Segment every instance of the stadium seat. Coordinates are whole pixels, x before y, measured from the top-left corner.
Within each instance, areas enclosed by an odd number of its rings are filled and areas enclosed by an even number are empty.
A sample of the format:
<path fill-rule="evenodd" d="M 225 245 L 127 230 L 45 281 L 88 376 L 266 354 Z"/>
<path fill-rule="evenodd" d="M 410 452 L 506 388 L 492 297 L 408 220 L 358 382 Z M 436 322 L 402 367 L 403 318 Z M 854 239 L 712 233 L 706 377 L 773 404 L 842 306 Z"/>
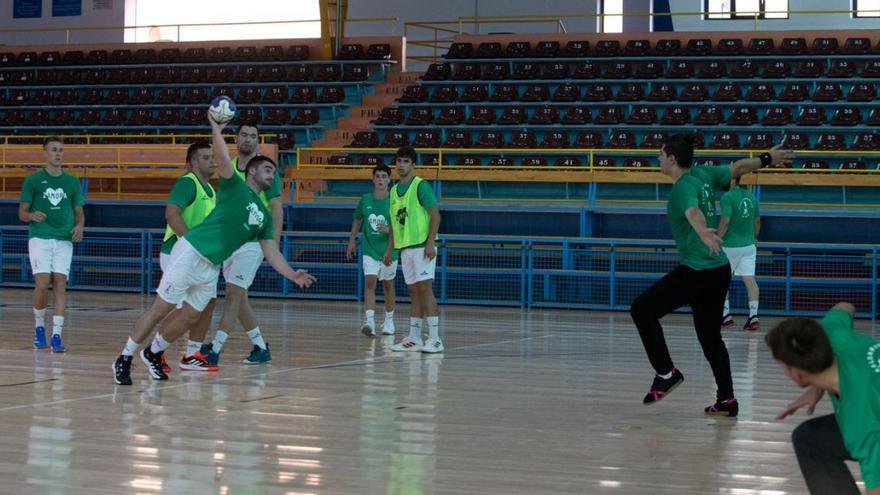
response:
<path fill-rule="evenodd" d="M 798 78 L 817 78 L 821 76 L 825 69 L 825 65 L 824 61 L 814 60 L 804 60 L 799 63 L 792 75 Z"/>
<path fill-rule="evenodd" d="M 489 158 L 488 163 L 489 166 L 498 167 L 508 167 L 513 166 L 513 162 L 512 158 L 505 156 L 493 156 Z"/>
<path fill-rule="evenodd" d="M 234 50 L 232 55 L 232 59 L 236 61 L 247 62 L 257 60 L 258 56 L 257 50 L 255 46 L 240 46 Z"/>
<path fill-rule="evenodd" d="M 770 148 L 774 145 L 772 135 L 766 132 L 757 132 L 749 135 L 746 141 L 745 149 L 756 150 L 765 150 Z"/>
<path fill-rule="evenodd" d="M 587 85 L 582 101 L 599 102 L 607 101 L 612 97 L 610 85 L 599 83 L 601 84 L 591 84 Z"/>
<path fill-rule="evenodd" d="M 458 96 L 457 90 L 454 86 L 448 85 L 439 85 L 434 87 L 430 97 L 429 97 L 428 101 L 434 103 L 448 103 L 456 101 Z"/>
<path fill-rule="evenodd" d="M 567 156 L 563 156 L 557 158 L 554 163 L 554 167 L 581 167 L 581 161 L 576 157 Z"/>
<path fill-rule="evenodd" d="M 317 66 L 317 70 L 314 74 L 313 79 L 318 82 L 331 82 L 338 81 L 341 75 L 339 65 L 335 64 L 322 64 Z M 239 67 L 238 71 L 236 71 L 236 76 L 235 80 L 240 80 L 238 76 L 244 69 L 250 69 L 250 67 Z"/>
<path fill-rule="evenodd" d="M 440 110 L 439 116 L 435 120 L 435 124 L 440 125 L 460 125 L 464 122 L 465 116 L 463 107 L 445 107 Z"/>
<path fill-rule="evenodd" d="M 535 48 L 535 57 L 543 58 L 556 57 L 560 52 L 560 43 L 557 41 L 539 41 Z"/>
<path fill-rule="evenodd" d="M 606 65 L 604 77 L 610 79 L 626 79 L 632 77 L 632 65 L 627 62 L 611 62 Z"/>
<path fill-rule="evenodd" d="M 225 46 L 220 46 L 216 47 L 212 47 L 208 52 L 207 57 L 207 61 L 216 62 L 224 62 L 232 60 L 232 48 Z"/>
<path fill-rule="evenodd" d="M 89 65 L 106 65 L 109 60 L 109 55 L 107 50 L 102 50 L 92 50 L 87 53 L 85 57 L 85 63 Z M 152 56 L 149 60 L 144 60 L 143 63 L 148 63 L 155 62 L 156 55 L 154 51 Z"/>
<path fill-rule="evenodd" d="M 550 100 L 556 102 L 574 102 L 580 100 L 580 94 L 579 87 L 573 84 L 568 83 L 559 85 L 550 98 Z"/>
<path fill-rule="evenodd" d="M 677 39 L 664 39 L 657 42 L 654 49 L 654 53 L 657 55 L 670 57 L 679 55 L 681 51 L 681 41 Z"/>
<path fill-rule="evenodd" d="M 545 132 L 538 146 L 540 148 L 558 149 L 563 148 L 567 148 L 569 143 L 568 134 L 564 132 L 554 131 L 550 132 Z"/>
<path fill-rule="evenodd" d="M 421 107 L 419 108 L 413 108 L 406 117 L 404 124 L 410 126 L 425 126 L 433 123 L 433 109 Z M 399 125 L 399 121 L 397 124 L 385 124 L 388 125 Z"/>
<path fill-rule="evenodd" d="M 567 63 L 559 62 L 552 62 L 548 63 L 541 64 L 541 73 L 540 78 L 549 80 L 560 79 L 564 79 L 568 77 L 569 66 Z"/>
<path fill-rule="evenodd" d="M 180 120 L 180 109 L 176 108 L 162 108 L 157 111 L 154 121 L 155 125 L 164 126 L 176 125 Z"/>
<path fill-rule="evenodd" d="M 836 83 L 819 83 L 813 93 L 812 98 L 814 101 L 825 102 L 831 102 L 839 100 L 842 96 L 842 92 L 840 84 Z"/>
<path fill-rule="evenodd" d="M 651 46 L 649 40 L 628 40 L 624 47 L 624 56 L 638 56 L 640 57 L 650 55 Z"/>
<path fill-rule="evenodd" d="M 454 69 L 451 78 L 454 80 L 475 80 L 481 77 L 479 64 L 473 63 L 457 63 Z"/>
<path fill-rule="evenodd" d="M 317 125 L 319 122 L 320 115 L 318 110 L 314 108 L 300 108 L 295 111 L 294 117 L 291 122 L 292 125 L 303 126 L 310 126 Z"/>
<path fill-rule="evenodd" d="M 867 170 L 867 163 L 861 159 L 856 159 L 846 158 L 841 161 L 839 169 L 842 171 L 852 171 Z"/>
<path fill-rule="evenodd" d="M 495 119 L 495 112 L 494 107 L 479 106 L 475 106 L 470 108 L 470 112 L 464 124 L 471 125 L 489 125 L 494 123 Z"/>
<path fill-rule="evenodd" d="M 646 100 L 651 101 L 670 101 L 676 99 L 677 97 L 675 86 L 668 83 L 659 82 L 655 83 L 651 83 L 651 92 L 646 96 Z"/>
<path fill-rule="evenodd" d="M 451 66 L 447 63 L 434 63 L 429 65 L 426 73 L 422 76 L 422 80 L 431 81 L 448 80 L 451 75 Z"/>
<path fill-rule="evenodd" d="M 880 136 L 874 132 L 860 132 L 855 135 L 851 148 L 852 150 L 865 151 L 871 151 L 880 150 Z"/>
<path fill-rule="evenodd" d="M 495 149 L 504 147 L 503 133 L 496 131 L 483 131 L 478 134 L 477 140 L 474 144 L 474 148 L 484 148 Z"/>
<path fill-rule="evenodd" d="M 574 148 L 585 149 L 590 149 L 599 148 L 603 145 L 601 133 L 598 131 L 580 131 L 576 134 L 573 146 Z"/>
<path fill-rule="evenodd" d="M 658 149 L 662 148 L 665 139 L 667 135 L 663 132 L 654 131 L 650 131 L 645 133 L 645 135 L 639 147 L 645 149 Z"/>
<path fill-rule="evenodd" d="M 826 120 L 826 112 L 824 107 L 810 106 L 805 106 L 801 108 L 795 123 L 802 126 L 816 126 L 824 124 Z"/>
<path fill-rule="evenodd" d="M 24 89 L 10 89 L 9 96 L 6 101 L 7 105 L 21 106 L 28 105 L 31 103 L 29 96 L 29 92 Z"/>
<path fill-rule="evenodd" d="M 784 149 L 797 150 L 802 150 L 807 149 L 810 145 L 809 139 L 807 134 L 802 132 L 786 132 L 780 144 L 781 144 Z"/>
<path fill-rule="evenodd" d="M 427 101 L 428 97 L 428 93 L 427 86 L 417 85 L 410 85 L 405 87 L 398 101 L 406 103 L 419 103 Z M 305 88 L 311 91 L 311 88 L 298 86 L 294 91 L 295 96 L 300 89 L 301 88 Z"/>
<path fill-rule="evenodd" d="M 448 59 L 464 59 L 473 57 L 473 45 L 468 42 L 453 42 L 444 57 Z"/>
<path fill-rule="evenodd" d="M 369 67 L 365 64 L 347 64 L 342 67 L 342 73 L 341 80 L 343 81 L 356 82 L 369 80 Z M 261 73 L 260 80 L 267 81 L 275 81 L 276 79 L 270 79 L 264 76 L 262 71 Z M 274 67 L 264 68 L 264 70 L 274 70 Z M 269 73 L 274 74 L 274 71 Z"/>
<path fill-rule="evenodd" d="M 856 73 L 856 63 L 850 60 L 844 59 L 836 59 L 831 61 L 831 65 L 826 76 L 836 78 L 847 78 L 854 77 Z"/>
<path fill-rule="evenodd" d="M 391 48 L 390 44 L 384 43 L 380 43 L 376 44 L 370 44 L 362 56 L 362 59 L 367 60 L 390 60 L 391 56 Z"/>
<path fill-rule="evenodd" d="M 797 102 L 806 100 L 808 96 L 808 89 L 806 83 L 787 83 L 777 97 L 781 101 Z"/>
<path fill-rule="evenodd" d="M 880 60 L 869 60 L 862 69 L 861 74 L 862 78 L 880 78 Z"/>
<path fill-rule="evenodd" d="M 75 104 L 77 100 L 77 91 L 72 88 L 65 88 L 61 89 L 53 90 L 52 97 L 52 101 L 54 105 L 60 105 L 67 106 Z"/>
<path fill-rule="evenodd" d="M 869 54 L 871 46 L 869 38 L 860 37 L 858 38 L 847 38 L 844 43 L 842 53 L 850 55 L 860 55 Z"/>
<path fill-rule="evenodd" d="M 492 93 L 489 98 L 489 101 L 496 102 L 507 102 L 516 101 L 518 98 L 518 90 L 516 86 L 509 84 L 498 84 L 493 87 Z"/>
<path fill-rule="evenodd" d="M 351 156 L 342 154 L 344 155 L 333 155 L 328 158 L 328 165 L 353 165 L 353 161 Z"/>
<path fill-rule="evenodd" d="M 657 123 L 657 113 L 655 107 L 651 106 L 640 106 L 636 105 L 632 110 L 627 117 L 626 123 L 632 125 L 649 125 Z"/>
<path fill-rule="evenodd" d="M 635 77 L 641 79 L 652 79 L 661 77 L 663 74 L 663 66 L 660 62 L 652 61 L 644 61 L 646 62 L 637 63 L 635 70 Z"/>
<path fill-rule="evenodd" d="M 241 122 L 260 122 L 263 118 L 262 113 L 262 109 L 258 107 L 251 107 L 247 108 L 239 108 L 239 112 L 238 119 Z"/>
<path fill-rule="evenodd" d="M 845 148 L 846 144 L 843 134 L 837 133 L 823 133 L 818 136 L 815 146 L 816 150 L 840 150 Z"/>
<path fill-rule="evenodd" d="M 522 62 L 520 63 L 515 63 L 513 71 L 513 79 L 526 80 L 537 79 L 540 75 L 540 64 L 533 62 Z"/>
<path fill-rule="evenodd" d="M 278 45 L 268 45 L 270 46 L 265 46 L 260 50 L 260 54 L 259 58 L 263 61 L 280 61 L 284 59 L 284 51 L 282 46 Z"/>
<path fill-rule="evenodd" d="M 602 156 L 593 156 L 593 166 L 599 168 L 616 168 L 616 163 L 614 157 Z"/>
<path fill-rule="evenodd" d="M 478 45 L 475 55 L 478 58 L 498 58 L 502 56 L 502 48 L 501 43 L 497 42 L 483 42 Z"/>
<path fill-rule="evenodd" d="M 545 157 L 541 156 L 533 156 L 529 155 L 522 158 L 521 162 L 521 166 L 526 167 L 547 167 L 547 161 Z"/>
<path fill-rule="evenodd" d="M 505 107 L 502 112 L 501 116 L 497 119 L 497 123 L 501 125 L 519 125 L 525 122 L 526 114 L 524 108 L 519 106 L 515 106 L 511 107 Z"/>
<path fill-rule="evenodd" d="M 454 130 L 447 133 L 447 137 L 443 147 L 454 148 L 467 148 L 471 146 L 471 138 L 469 132 Z"/>
<path fill-rule="evenodd" d="M 802 164 L 801 168 L 805 170 L 829 170 L 830 168 L 828 161 L 824 159 L 808 158 Z"/>
<path fill-rule="evenodd" d="M 106 110 L 101 113 L 100 121 L 100 125 L 111 126 L 121 125 L 125 122 L 126 118 L 126 111 L 114 108 L 112 109 Z"/>
<path fill-rule="evenodd" d="M 739 101 L 742 97 L 741 90 L 739 85 L 735 83 L 722 83 L 717 88 L 715 92 L 712 96 L 712 101 Z"/>
<path fill-rule="evenodd" d="M 679 100 L 691 102 L 694 101 L 703 101 L 708 99 L 709 94 L 706 85 L 701 83 L 687 83 L 679 96 Z"/>
<path fill-rule="evenodd" d="M 288 101 L 289 97 L 288 91 L 286 86 L 278 85 L 276 86 L 270 86 L 266 88 L 262 101 L 262 103 L 276 104 L 285 103 Z"/>
<path fill-rule="evenodd" d="M 524 58 L 529 57 L 531 50 L 531 46 L 530 42 L 526 41 L 513 41 L 508 43 L 505 49 L 505 56 L 509 58 Z"/>
<path fill-rule="evenodd" d="M 624 111 L 623 107 L 615 106 L 607 106 L 601 108 L 594 121 L 596 124 L 603 125 L 616 125 L 621 123 L 624 118 Z"/>
<path fill-rule="evenodd" d="M 290 102 L 297 104 L 312 103 L 315 99 L 315 92 L 313 87 L 307 86 L 295 86 L 290 97 Z M 425 89 L 424 87 L 418 86 L 420 88 Z M 404 94 L 406 94 L 405 90 Z"/>
<path fill-rule="evenodd" d="M 686 45 L 685 50 L 685 55 L 698 56 L 703 56 L 711 54 L 712 52 L 711 40 L 707 39 L 690 39 Z"/>
<path fill-rule="evenodd" d="M 77 50 L 66 50 L 62 55 L 61 61 L 62 65 L 80 65 L 85 63 L 85 55 L 83 51 Z"/>
<path fill-rule="evenodd" d="M 261 102 L 261 95 L 260 88 L 255 86 L 247 86 L 240 89 L 238 94 L 235 100 L 240 104 L 253 104 Z"/>
<path fill-rule="evenodd" d="M 575 40 L 567 42 L 562 54 L 563 57 L 575 58 L 588 56 L 590 45 L 589 41 Z"/>
<path fill-rule="evenodd" d="M 613 132 L 605 146 L 608 148 L 617 149 L 631 149 L 636 147 L 636 140 L 633 132 L 625 130 L 617 130 Z"/>
<path fill-rule="evenodd" d="M 536 137 L 534 132 L 528 131 L 519 131 L 511 133 L 511 138 L 507 144 L 508 147 L 521 149 L 532 148 L 536 147 Z"/>
<path fill-rule="evenodd" d="M 620 86 L 617 93 L 613 98 L 617 101 L 638 101 L 642 100 L 644 96 L 643 92 L 642 85 L 637 83 L 627 83 Z"/>
<path fill-rule="evenodd" d="M 104 97 L 104 103 L 109 104 L 116 105 L 120 105 L 128 103 L 128 90 L 123 88 L 112 88 L 107 91 Z"/>
<path fill-rule="evenodd" d="M 572 106 L 567 109 L 565 114 L 561 117 L 561 123 L 565 125 L 583 125 L 589 122 L 591 118 L 591 113 L 588 108 L 581 106 Z"/>
<path fill-rule="evenodd" d="M 374 131 L 357 131 L 355 135 L 350 147 L 361 148 L 375 148 L 379 146 L 379 134 Z"/>
<path fill-rule="evenodd" d="M 745 51 L 746 55 L 760 56 L 773 55 L 775 51 L 775 44 L 773 38 L 751 38 Z"/>
<path fill-rule="evenodd" d="M 550 125 L 559 123 L 559 112 L 557 108 L 549 106 L 545 106 L 536 109 L 533 115 L 528 122 L 531 125 Z"/>
<path fill-rule="evenodd" d="M 397 131 L 385 131 L 380 147 L 391 148 L 398 148 L 404 146 L 409 145 L 409 138 L 407 132 Z"/>
<path fill-rule="evenodd" d="M 764 125 L 776 126 L 789 125 L 792 120 L 791 108 L 786 106 L 776 106 L 774 105 L 767 108 L 761 122 Z"/>
<path fill-rule="evenodd" d="M 737 134 L 733 132 L 722 132 L 714 135 L 708 147 L 710 149 L 739 149 L 740 147 L 739 138 Z"/>
<path fill-rule="evenodd" d="M 316 98 L 316 103 L 340 103 L 344 101 L 345 96 L 344 87 L 338 86 L 323 86 L 320 92 Z"/>
<path fill-rule="evenodd" d="M 660 125 L 684 125 L 690 122 L 690 115 L 687 107 L 679 106 L 671 106 L 666 108 L 664 113 L 660 121 Z"/>
<path fill-rule="evenodd" d="M 297 64 L 290 65 L 288 72 L 288 78 L 294 82 L 307 82 L 312 80 L 313 74 L 313 65 Z M 219 70 L 222 68 L 217 68 L 215 69 Z"/>
<path fill-rule="evenodd" d="M 205 112 L 204 107 L 200 106 L 196 107 L 185 108 L 182 116 L 179 122 L 182 125 L 203 125 L 205 118 Z"/>
<path fill-rule="evenodd" d="M 336 56 L 337 60 L 358 60 L 363 56 L 364 52 L 363 46 L 360 44 L 343 44 Z"/>
<path fill-rule="evenodd" d="M 486 84 L 479 83 L 481 84 L 470 84 L 465 86 L 459 99 L 462 102 L 484 102 L 488 97 L 488 90 Z"/>
<path fill-rule="evenodd" d="M 815 55 L 829 55 L 837 52 L 839 46 L 837 38 L 828 38 L 820 37 L 814 39 L 810 48 L 810 52 Z"/>
<path fill-rule="evenodd" d="M 379 115 L 376 119 L 371 121 L 372 124 L 377 125 L 399 125 L 403 123 L 404 116 L 402 110 L 398 107 L 386 107 L 381 110 Z M 411 113 L 417 110 L 419 109 L 413 109 Z"/>
<path fill-rule="evenodd" d="M 735 78 L 752 78 L 757 76 L 757 64 L 756 64 L 750 60 L 745 60 L 736 62 L 730 72 L 730 77 Z"/>
<path fill-rule="evenodd" d="M 299 61 L 308 60 L 310 57 L 310 51 L 308 45 L 293 45 L 288 48 L 286 55 L 286 59 L 293 61 Z"/>
<path fill-rule="evenodd" d="M 549 96 L 549 91 L 547 86 L 543 85 L 528 85 L 524 92 L 520 97 L 520 101 L 525 102 L 542 102 L 548 100 Z"/>
<path fill-rule="evenodd" d="M 103 91 L 97 88 L 91 87 L 93 88 L 87 88 L 78 92 L 78 104 L 83 105 L 97 105 L 103 103 Z M 176 89 L 175 90 L 175 101 L 177 97 Z"/>
<path fill-rule="evenodd" d="M 54 109 L 50 112 L 50 116 L 48 122 L 49 125 L 55 125 L 62 126 L 71 125 L 75 120 L 75 113 L 73 110 L 63 109 Z"/>
<path fill-rule="evenodd" d="M 155 76 L 155 82 L 157 83 L 164 84 L 175 83 L 179 82 L 179 69 L 176 67 L 161 67 L 156 69 Z"/>
<path fill-rule="evenodd" d="M 571 77 L 574 79 L 593 79 L 599 77 L 599 67 L 598 65 L 588 61 L 575 63 Z"/>
<path fill-rule="evenodd" d="M 601 57 L 616 57 L 620 55 L 620 42 L 617 40 L 599 40 L 596 44 L 593 50 L 593 55 Z"/>
<path fill-rule="evenodd" d="M 509 64 L 505 62 L 495 62 L 484 65 L 482 72 L 482 80 L 505 80 L 510 78 Z"/>
<path fill-rule="evenodd" d="M 416 132 L 412 145 L 412 146 L 418 148 L 440 148 L 441 138 L 440 132 L 435 130 L 420 130 Z"/>
<path fill-rule="evenodd" d="M 372 154 L 368 154 L 366 155 L 361 155 L 355 158 L 356 163 L 370 167 L 374 167 L 381 164 L 385 164 L 386 160 L 382 155 Z"/>
<path fill-rule="evenodd" d="M 734 56 L 741 55 L 743 51 L 743 43 L 741 39 L 737 38 L 728 38 L 724 39 L 721 39 L 716 46 L 715 53 L 716 55 L 725 56 Z"/>
<path fill-rule="evenodd" d="M 781 79 L 788 78 L 791 74 L 791 66 L 789 62 L 781 60 L 777 60 L 766 65 L 761 75 L 763 78 L 774 79 Z"/>
<path fill-rule="evenodd" d="M 698 65 L 696 75 L 697 78 L 710 78 L 714 79 L 726 77 L 726 66 L 724 63 L 716 61 L 711 61 L 709 62 L 705 62 Z"/>
<path fill-rule="evenodd" d="M 74 121 L 74 124 L 80 126 L 88 126 L 97 125 L 99 118 L 99 114 L 98 110 L 92 109 L 84 109 L 79 111 Z M 203 122 L 204 118 L 205 112 L 204 108 L 200 108 L 200 113 L 201 119 Z"/>
<path fill-rule="evenodd" d="M 854 83 L 851 87 L 846 100 L 853 102 L 868 102 L 874 100 L 877 95 L 874 84 L 868 83 Z"/>
<path fill-rule="evenodd" d="M 693 64 L 688 61 L 672 61 L 666 73 L 666 77 L 672 79 L 690 78 L 693 74 Z"/>
<path fill-rule="evenodd" d="M 779 51 L 780 55 L 802 55 L 806 54 L 807 50 L 806 40 L 803 38 L 784 38 L 780 46 Z"/>
<path fill-rule="evenodd" d="M 861 124 L 861 110 L 859 107 L 851 106 L 846 106 L 842 107 L 837 107 L 830 121 L 830 125 L 841 126 L 853 126 Z"/>
<path fill-rule="evenodd" d="M 652 167 L 650 159 L 646 157 L 628 157 L 624 159 L 623 168 L 628 169 L 639 169 L 650 168 Z"/>
<path fill-rule="evenodd" d="M 723 113 L 721 108 L 715 105 L 705 105 L 699 107 L 694 118 L 694 125 L 720 125 L 723 121 Z M 736 112 L 737 108 L 733 111 Z"/>

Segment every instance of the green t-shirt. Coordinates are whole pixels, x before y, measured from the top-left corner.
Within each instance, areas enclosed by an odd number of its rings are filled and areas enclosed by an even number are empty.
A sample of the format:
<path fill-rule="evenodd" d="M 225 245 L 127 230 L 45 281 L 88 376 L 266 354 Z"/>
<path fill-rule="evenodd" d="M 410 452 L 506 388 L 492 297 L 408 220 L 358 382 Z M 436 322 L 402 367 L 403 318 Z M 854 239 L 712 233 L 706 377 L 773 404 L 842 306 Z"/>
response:
<path fill-rule="evenodd" d="M 377 200 L 371 192 L 362 196 L 354 214 L 354 219 L 362 221 L 361 230 L 361 237 L 364 254 L 378 261 L 382 261 L 388 244 L 389 232 L 379 230 L 380 225 L 390 229 L 390 196 Z M 392 259 L 396 260 L 399 252 L 395 249 L 392 253 Z"/>
<path fill-rule="evenodd" d="M 841 310 L 830 310 L 820 322 L 829 340 L 838 366 L 840 395 L 830 394 L 837 421 L 846 447 L 851 456 L 859 461 L 862 476 L 868 489 L 880 488 L 880 342 L 869 336 L 856 332 L 853 328 L 853 318 L 848 312 Z"/>
<path fill-rule="evenodd" d="M 184 236 L 200 254 L 211 262 L 219 265 L 246 242 L 273 239 L 273 231 L 271 214 L 256 193 L 252 191 L 237 174 L 227 179 L 220 177 L 216 207 L 201 224 L 188 231 Z"/>
<path fill-rule="evenodd" d="M 169 194 L 168 203 L 172 204 L 184 209 L 191 205 L 196 198 L 196 186 L 193 181 L 185 176 L 181 176 L 174 184 Z M 174 245 L 179 237 L 174 235 L 165 240 L 161 247 L 160 252 L 166 254 L 170 254 Z M 214 192 L 212 187 L 203 187 L 206 193 L 209 198 L 214 196 Z M 191 228 L 195 226 L 187 226 Z"/>
<path fill-rule="evenodd" d="M 723 251 L 714 256 L 687 220 L 685 213 L 690 207 L 698 207 L 705 216 L 707 227 L 716 228 L 718 223 L 715 207 L 714 191 L 730 181 L 730 166 L 694 165 L 672 186 L 667 207 L 667 215 L 672 235 L 678 248 L 681 263 L 696 270 L 714 269 L 729 262 Z"/>
<path fill-rule="evenodd" d="M 735 248 L 749 246 L 756 243 L 754 223 L 759 214 L 759 206 L 756 198 L 752 193 L 741 187 L 734 187 L 721 197 L 721 216 L 730 218 L 728 228 L 724 237 L 724 246 Z"/>
<path fill-rule="evenodd" d="M 438 202 L 431 186 L 428 182 L 423 180 L 420 184 L 418 191 L 418 196 L 419 202 L 423 208 L 428 209 L 437 204 Z M 405 196 L 408 189 L 412 182 L 405 185 L 398 183 L 397 186 L 397 196 L 401 198 Z M 423 247 L 425 243 L 415 245 L 411 246 L 407 249 L 412 248 Z"/>
<path fill-rule="evenodd" d="M 71 230 L 75 227 L 75 208 L 85 205 L 78 177 L 65 172 L 58 176 L 52 176 L 44 169 L 27 176 L 24 181 L 20 198 L 20 202 L 30 204 L 29 212 L 40 211 L 46 215 L 46 219 L 41 222 L 29 222 L 29 237 L 45 239 L 72 240 Z"/>
<path fill-rule="evenodd" d="M 259 192 L 259 196 L 264 206 L 268 208 L 269 200 L 281 196 L 281 181 L 279 173 L 276 167 L 272 184 L 267 190 Z M 238 176 L 244 181 L 246 181 L 246 175 L 244 170 L 239 170 L 238 165 L 238 157 L 232 158 L 233 169 Z"/>

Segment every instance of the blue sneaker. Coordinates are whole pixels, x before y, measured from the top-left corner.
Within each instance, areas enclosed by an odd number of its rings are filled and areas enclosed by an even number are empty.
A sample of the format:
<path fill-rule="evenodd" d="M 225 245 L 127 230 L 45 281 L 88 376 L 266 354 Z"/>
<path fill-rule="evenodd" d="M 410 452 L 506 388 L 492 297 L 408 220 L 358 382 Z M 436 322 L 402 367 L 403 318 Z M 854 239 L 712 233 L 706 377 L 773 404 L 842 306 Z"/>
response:
<path fill-rule="evenodd" d="M 59 334 L 53 334 L 51 338 L 51 352 L 56 353 L 62 353 L 66 351 L 66 347 L 62 344 L 61 335 Z"/>
<path fill-rule="evenodd" d="M 45 332 L 45 328 L 43 326 L 39 326 L 35 328 L 34 339 L 34 349 L 44 349 L 48 348 Z"/>
<path fill-rule="evenodd" d="M 241 361 L 245 364 L 268 364 L 271 360 L 271 355 L 269 350 L 268 343 L 266 345 L 266 349 L 262 349 L 258 346 L 254 345 L 252 350 L 248 357 Z"/>
<path fill-rule="evenodd" d="M 205 361 L 210 365 L 217 366 L 219 363 L 219 353 L 214 351 L 211 343 L 207 343 L 202 345 L 199 352 L 205 357 Z"/>

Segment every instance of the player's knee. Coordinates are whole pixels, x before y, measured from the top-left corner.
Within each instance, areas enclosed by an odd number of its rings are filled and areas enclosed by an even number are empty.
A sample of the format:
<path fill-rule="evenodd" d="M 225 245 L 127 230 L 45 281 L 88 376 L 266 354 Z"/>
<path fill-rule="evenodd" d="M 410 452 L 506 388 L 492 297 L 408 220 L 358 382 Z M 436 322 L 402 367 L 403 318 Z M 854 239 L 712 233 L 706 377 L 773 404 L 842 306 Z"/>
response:
<path fill-rule="evenodd" d="M 630 314 L 634 321 L 645 317 L 650 314 L 650 304 L 647 297 L 640 295 L 633 302 L 630 308 Z"/>
<path fill-rule="evenodd" d="M 796 451 L 801 451 L 808 450 L 812 438 L 815 434 L 812 429 L 810 421 L 805 421 L 799 425 L 792 431 L 791 436 L 792 443 Z"/>
<path fill-rule="evenodd" d="M 233 284 L 227 284 L 224 296 L 226 300 L 234 300 L 239 301 L 244 299 L 246 295 L 246 291 L 243 288 Z"/>

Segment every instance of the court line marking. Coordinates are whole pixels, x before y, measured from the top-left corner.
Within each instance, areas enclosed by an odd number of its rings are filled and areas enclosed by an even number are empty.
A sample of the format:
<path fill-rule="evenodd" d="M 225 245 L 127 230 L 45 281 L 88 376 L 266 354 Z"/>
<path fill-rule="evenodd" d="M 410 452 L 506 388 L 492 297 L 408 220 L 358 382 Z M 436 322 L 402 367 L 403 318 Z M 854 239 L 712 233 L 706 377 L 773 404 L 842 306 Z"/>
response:
<path fill-rule="evenodd" d="M 324 368 L 351 365 L 359 363 L 367 364 L 372 363 L 388 362 L 396 360 L 403 360 L 405 355 L 410 354 L 404 352 L 363 359 L 344 361 L 304 367 L 293 367 L 261 373 L 231 377 L 226 377 L 202 381 L 201 384 L 215 384 L 221 382 L 253 378 L 296 371 L 315 370 Z M 148 390 L 133 387 L 132 391 L 120 393 L 116 391 L 108 393 L 83 397 L 9 406 L 0 408 L 0 412 L 31 408 L 51 406 L 89 400 L 94 400 L 127 395 L 142 394 Z M 462 346 L 447 349 L 453 351 L 496 345 L 514 343 L 555 337 L 555 334 L 545 334 L 537 336 Z M 163 391 L 192 385 L 192 381 L 161 387 Z M 117 389 L 121 385 L 114 385 Z"/>

